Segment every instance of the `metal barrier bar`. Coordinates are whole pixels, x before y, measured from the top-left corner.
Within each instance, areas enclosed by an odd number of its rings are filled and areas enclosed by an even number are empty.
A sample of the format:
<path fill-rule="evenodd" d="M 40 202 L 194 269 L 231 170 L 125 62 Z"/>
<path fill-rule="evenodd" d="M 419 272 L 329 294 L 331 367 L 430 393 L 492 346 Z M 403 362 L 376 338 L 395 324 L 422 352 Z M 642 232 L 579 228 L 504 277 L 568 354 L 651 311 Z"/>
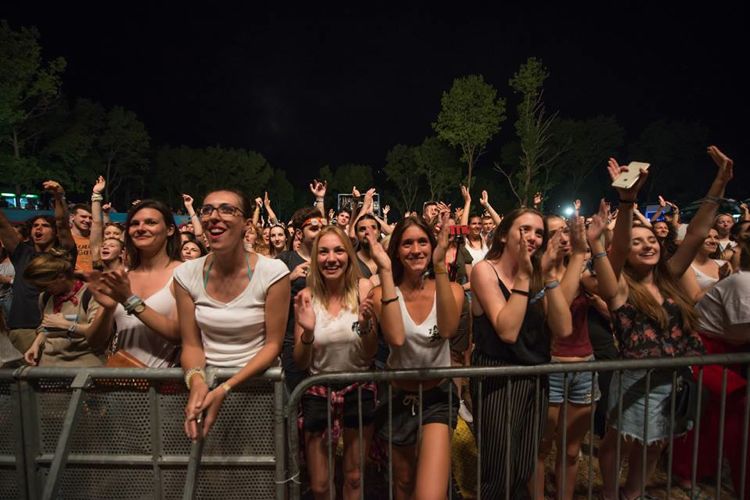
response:
<path fill-rule="evenodd" d="M 622 441 L 621 437 L 622 415 L 623 403 L 622 380 L 622 371 L 618 370 L 616 373 L 617 377 L 617 411 L 618 415 L 617 422 L 616 455 L 615 464 L 615 492 L 619 491 L 620 478 L 621 472 L 621 455 Z"/>
<path fill-rule="evenodd" d="M 328 452 L 328 476 L 329 498 L 331 500 L 335 500 L 334 472 L 335 468 L 335 463 L 333 459 L 332 423 L 331 406 L 332 402 L 331 387 L 329 383 L 328 388 L 327 420 Z"/>
<path fill-rule="evenodd" d="M 364 500 L 364 480 L 365 476 L 364 463 L 365 459 L 364 454 L 365 445 L 363 429 L 362 406 L 362 393 L 361 386 L 357 386 L 358 406 L 358 424 L 359 446 L 359 469 L 360 475 L 359 482 L 360 500 Z"/>
<path fill-rule="evenodd" d="M 393 490 L 394 486 L 393 479 L 393 465 L 392 461 L 393 453 L 393 442 L 392 438 L 393 430 L 392 411 L 393 407 L 391 403 L 393 401 L 392 396 L 392 384 L 388 383 L 388 402 L 389 400 L 388 409 L 388 435 L 389 451 L 388 458 L 389 462 L 388 466 L 389 486 L 389 499 L 393 500 Z"/>
<path fill-rule="evenodd" d="M 727 387 L 727 369 L 725 366 L 722 370 L 722 384 L 720 402 L 719 432 L 718 441 L 717 466 L 715 495 L 718 500 L 721 496 L 721 490 L 723 447 L 726 411 Z"/>
<path fill-rule="evenodd" d="M 742 448 L 740 472 L 739 499 L 745 498 L 747 475 L 748 436 L 750 432 L 750 364 L 746 368 L 746 379 L 745 406 L 743 414 Z"/>
<path fill-rule="evenodd" d="M 185 485 L 182 496 L 183 500 L 193 500 L 195 497 L 199 471 L 204 443 L 204 439 L 201 435 L 202 431 L 199 426 L 198 432 L 199 434 L 197 439 L 192 442 L 185 481 Z"/>
<path fill-rule="evenodd" d="M 70 439 L 72 435 L 74 426 L 79 415 L 83 404 L 83 392 L 85 387 L 90 383 L 89 374 L 85 371 L 77 374 L 71 384 L 73 390 L 67 412 L 64 419 L 63 426 L 58 442 L 54 458 L 50 467 L 42 496 L 43 500 L 48 500 L 57 497 L 60 477 L 65 467 L 70 449 Z"/>
<path fill-rule="evenodd" d="M 595 431 L 595 414 L 596 402 L 595 393 L 598 388 L 598 373 L 591 371 L 592 391 L 590 403 L 590 420 L 589 431 L 588 464 L 587 477 L 588 481 L 587 498 L 591 500 L 593 493 L 593 449 L 594 447 L 593 438 Z"/>
<path fill-rule="evenodd" d="M 672 397 L 670 401 L 670 412 L 669 435 L 667 458 L 667 482 L 666 486 L 667 490 L 667 498 L 671 497 L 672 472 L 673 456 L 674 434 L 674 428 L 676 408 L 676 398 Z M 676 394 L 677 388 L 677 372 L 675 369 L 672 373 L 671 392 L 672 394 Z"/>
<path fill-rule="evenodd" d="M 477 499 L 481 500 L 481 474 L 482 442 L 481 426 L 483 425 L 482 410 L 482 400 L 483 378 L 480 377 L 478 381 L 478 386 L 477 390 L 478 394 L 477 400 L 475 403 L 478 409 L 477 412 L 477 416 L 479 420 L 477 424 L 477 435 L 476 439 L 477 443 L 477 483 L 476 487 Z"/>
<path fill-rule="evenodd" d="M 559 454 L 558 460 L 561 460 L 562 465 L 560 469 L 561 470 L 560 485 L 560 491 L 558 493 L 559 496 L 563 496 L 566 490 L 566 480 L 567 472 L 566 468 L 567 456 L 567 411 L 569 394 L 568 381 L 568 373 L 563 371 L 563 400 L 561 408 L 562 414 L 562 428 L 561 449 L 557 450 Z M 558 413 L 558 419 L 561 417 Z"/>
<path fill-rule="evenodd" d="M 649 399 L 651 391 L 651 377 L 652 371 L 647 369 L 646 376 L 646 382 L 644 408 L 644 429 L 641 460 L 642 460 L 640 492 L 640 496 L 644 498 L 647 477 L 648 465 L 648 453 L 649 449 L 648 436 L 648 429 L 649 415 L 648 411 L 649 407 Z"/>
<path fill-rule="evenodd" d="M 149 388 L 149 401 L 151 429 L 152 462 L 153 476 L 153 487 L 155 492 L 162 492 L 162 483 L 161 468 L 159 462 L 159 457 L 162 451 L 161 446 L 160 430 L 161 426 L 161 419 L 158 402 L 158 398 L 155 386 L 151 385 Z"/>
<path fill-rule="evenodd" d="M 694 428 L 694 430 L 691 471 L 691 489 L 690 494 L 693 495 L 696 490 L 697 482 L 697 464 L 698 452 L 700 437 L 700 430 L 701 416 L 699 411 Z M 703 370 L 701 366 L 699 370 L 698 381 L 698 397 L 697 401 L 699 409 L 701 407 L 702 397 L 702 392 Z"/>
<path fill-rule="evenodd" d="M 276 456 L 274 460 L 275 464 L 276 499 L 284 499 L 286 495 L 286 440 L 285 438 L 286 426 L 284 413 L 286 392 L 282 376 L 273 382 L 274 390 L 274 444 Z"/>
<path fill-rule="evenodd" d="M 12 417 L 16 423 L 15 457 L 12 463 L 7 465 L 15 465 L 18 491 L 25 496 L 28 495 L 28 488 L 29 478 L 27 476 L 27 468 L 26 464 L 29 458 L 26 456 L 24 444 L 25 440 L 24 432 L 29 432 L 23 426 L 24 418 L 22 408 L 22 402 L 20 386 L 15 380 L 15 375 L 25 368 L 21 368 L 16 370 L 0 370 L 0 379 L 7 380 L 9 384 L 10 400 L 14 403 L 12 406 Z"/>
<path fill-rule="evenodd" d="M 540 380 L 538 375 L 535 378 L 534 412 L 537 416 L 540 412 Z M 533 487 L 532 498 L 537 499 L 537 475 L 540 474 L 544 475 L 544 469 L 541 471 L 537 470 L 538 459 L 535 456 L 535 461 L 534 474 L 532 479 Z M 532 424 L 533 426 L 532 430 L 533 440 L 536 444 L 540 442 L 539 435 L 539 423 L 537 419 L 535 419 Z"/>

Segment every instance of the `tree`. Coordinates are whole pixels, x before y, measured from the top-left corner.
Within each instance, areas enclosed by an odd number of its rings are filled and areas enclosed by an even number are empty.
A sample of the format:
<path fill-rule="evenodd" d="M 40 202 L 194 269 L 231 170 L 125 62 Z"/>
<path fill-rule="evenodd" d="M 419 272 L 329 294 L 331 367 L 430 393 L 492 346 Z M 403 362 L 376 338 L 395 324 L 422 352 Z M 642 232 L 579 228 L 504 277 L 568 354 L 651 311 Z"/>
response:
<path fill-rule="evenodd" d="M 414 149 L 404 145 L 396 145 L 387 153 L 384 171 L 388 179 L 394 186 L 399 193 L 399 197 L 394 199 L 394 203 L 397 208 L 402 214 L 415 209 L 415 205 L 420 186 L 422 182 L 417 162 L 415 158 Z"/>
<path fill-rule="evenodd" d="M 38 41 L 40 36 L 36 28 L 23 27 L 16 32 L 4 19 L 0 25 L 0 175 L 15 180 L 17 192 L 31 187 L 43 175 L 43 170 L 28 150 L 34 139 L 40 132 L 43 124 L 40 119 L 55 103 L 60 95 L 61 77 L 66 65 L 65 59 L 58 57 L 46 62 L 42 57 L 42 49 Z"/>
<path fill-rule="evenodd" d="M 421 145 L 414 148 L 414 160 L 418 168 L 417 172 L 423 175 L 430 191 L 429 200 L 440 200 L 449 189 L 457 189 L 461 181 L 461 165 L 454 151 L 438 138 L 434 137 L 427 137 Z"/>
<path fill-rule="evenodd" d="M 621 148 L 624 142 L 624 130 L 617 122 L 614 116 L 599 116 L 583 120 L 559 119 L 552 126 L 550 136 L 550 149 L 558 156 L 551 165 L 552 175 L 555 182 L 565 182 L 567 194 L 575 198 L 581 198 L 581 190 L 584 184 L 593 172 L 598 168 L 603 169 L 609 157 L 615 156 L 615 152 Z"/>
<path fill-rule="evenodd" d="M 496 169 L 506 177 L 514 195 L 522 206 L 528 205 L 535 192 L 540 191 L 545 192 L 552 187 L 550 180 L 551 171 L 550 166 L 556 157 L 556 153 L 550 154 L 549 146 L 550 138 L 550 128 L 555 119 L 555 114 L 546 117 L 543 99 L 543 85 L 549 74 L 540 60 L 530 56 L 509 81 L 509 84 L 515 93 L 521 95 L 521 100 L 517 108 L 518 116 L 515 127 L 521 150 L 518 167 L 511 172 L 496 163 Z"/>
<path fill-rule="evenodd" d="M 472 174 L 474 165 L 483 152 L 487 144 L 500 130 L 500 125 L 505 118 L 505 100 L 497 97 L 497 90 L 485 81 L 481 75 L 470 75 L 455 79 L 449 92 L 443 92 L 441 99 L 441 108 L 436 122 L 432 126 L 439 138 L 454 147 L 460 147 L 462 152 L 461 160 L 468 165 L 467 185 L 471 185 Z"/>
<path fill-rule="evenodd" d="M 142 192 L 145 181 L 145 177 L 149 163 L 147 156 L 150 139 L 144 124 L 137 117 L 134 113 L 116 105 L 107 114 L 104 129 L 98 141 L 98 149 L 102 157 L 104 174 L 107 181 L 106 192 L 106 198 L 111 201 L 113 196 L 125 181 L 127 188 L 125 196 L 126 201 L 132 198 L 131 187 L 140 186 Z"/>
<path fill-rule="evenodd" d="M 294 188 L 288 179 L 284 170 L 278 169 L 273 169 L 273 174 L 268 184 L 267 189 L 271 198 L 272 203 L 272 207 L 281 220 L 283 216 L 290 217 L 297 207 L 295 200 L 295 193 Z"/>

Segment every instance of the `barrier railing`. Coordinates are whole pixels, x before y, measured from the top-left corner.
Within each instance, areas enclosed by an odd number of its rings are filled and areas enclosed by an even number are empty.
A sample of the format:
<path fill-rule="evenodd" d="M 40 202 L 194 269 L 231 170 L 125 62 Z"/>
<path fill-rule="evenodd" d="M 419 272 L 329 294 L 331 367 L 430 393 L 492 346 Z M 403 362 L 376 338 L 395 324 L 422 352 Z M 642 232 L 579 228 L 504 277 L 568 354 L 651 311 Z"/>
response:
<path fill-rule="evenodd" d="M 652 392 L 652 377 L 657 369 L 661 374 L 666 370 L 671 371 L 671 389 L 673 394 L 677 387 L 677 369 L 690 366 L 699 367 L 698 386 L 698 407 L 703 393 L 703 370 L 706 365 L 721 365 L 723 383 L 721 399 L 711 403 L 719 405 L 721 413 L 719 435 L 723 441 L 725 409 L 727 401 L 727 375 L 729 366 L 741 365 L 742 373 L 746 380 L 750 377 L 750 352 L 692 357 L 557 363 L 533 366 L 513 366 L 446 368 L 321 374 L 304 379 L 290 395 L 286 409 L 289 445 L 289 459 L 290 497 L 295 500 L 300 498 L 299 436 L 296 416 L 302 396 L 312 386 L 328 386 L 361 382 L 390 382 L 400 380 L 417 380 L 469 378 L 476 379 L 477 398 L 474 402 L 474 435 L 477 447 L 476 466 L 476 498 L 481 498 L 483 445 L 482 441 L 483 423 L 480 416 L 484 381 L 497 377 L 508 379 L 509 384 L 519 377 L 535 377 L 535 414 L 539 414 L 539 406 L 544 388 L 542 377 L 554 373 L 570 374 L 588 372 L 592 374 L 606 372 L 621 373 L 626 370 L 646 370 L 645 381 L 646 393 Z M 738 498 L 745 498 L 748 443 L 748 423 L 750 419 L 750 383 L 743 390 L 745 398 L 741 441 L 734 444 L 741 447 L 741 475 Z M 700 412 L 694 424 L 694 440 L 692 460 L 691 495 L 697 486 L 696 470 L 698 444 L 701 428 Z M 666 485 L 666 498 L 671 498 L 674 435 L 670 432 L 667 446 Z M 715 478 L 715 497 L 720 499 L 722 488 L 722 443 L 720 443 Z M 587 497 L 593 498 L 593 446 L 588 446 Z M 387 470 L 388 498 L 393 498 L 393 466 L 390 442 Z M 648 447 L 642 446 L 643 480 L 640 485 L 640 495 L 644 496 L 646 487 L 646 454 Z M 509 472 L 510 456 L 505 456 L 506 469 L 504 498 L 511 498 Z M 674 430 L 675 414 L 675 398 L 671 398 L 669 431 Z M 621 413 L 623 406 L 623 389 L 621 381 L 617 390 L 617 407 Z M 329 472 L 329 490 L 333 499 L 336 491 L 333 479 L 333 472 Z M 615 470 L 620 471 L 620 439 L 617 443 Z M 567 413 L 563 404 L 561 412 L 562 428 L 567 429 Z M 588 436 L 593 436 L 594 426 L 593 400 Z M 533 419 L 535 442 L 541 434 L 537 419 Z M 365 481 L 365 460 L 360 460 L 360 480 Z M 329 448 L 328 469 L 334 471 L 335 461 L 330 450 Z M 378 397 L 392 398 L 392 387 L 389 383 L 387 393 Z M 420 383 L 419 416 L 422 411 L 422 388 Z M 644 435 L 647 435 L 649 419 L 644 417 Z M 563 431 L 561 449 L 566 450 L 566 435 Z M 453 485 L 449 484 L 447 496 L 453 498 Z M 361 484 L 361 498 L 365 498 L 366 484 Z M 331 404 L 327 408 L 327 419 L 331 422 Z M 361 415 L 361 391 L 358 391 L 359 409 Z M 392 416 L 389 411 L 387 428 L 392 428 L 390 420 Z M 569 400 L 566 387 L 563 401 Z M 564 476 L 560 489 L 565 491 Z M 504 425 L 511 425 L 506 418 Z M 564 461 L 561 470 L 566 470 Z M 510 454 L 509 445 L 505 453 Z"/>
<path fill-rule="evenodd" d="M 474 435 L 476 442 L 476 498 L 481 498 L 483 445 L 482 398 L 483 384 L 495 376 L 512 382 L 519 377 L 534 377 L 537 403 L 544 389 L 543 377 L 552 373 L 619 372 L 626 370 L 646 370 L 646 392 L 651 392 L 651 378 L 655 370 L 673 370 L 671 381 L 673 392 L 677 385 L 676 369 L 687 366 L 699 367 L 699 399 L 705 365 L 721 365 L 721 395 L 710 403 L 720 408 L 719 448 L 715 471 L 715 497 L 722 495 L 722 461 L 727 403 L 727 375 L 739 365 L 744 378 L 750 377 L 750 353 L 698 357 L 584 362 L 533 366 L 472 367 L 327 374 L 307 378 L 296 387 L 286 402 L 282 371 L 277 367 L 235 389 L 225 400 L 217 422 L 205 442 L 190 443 L 183 430 L 186 395 L 181 370 L 32 368 L 0 371 L 0 498 L 209 498 L 285 498 L 300 499 L 297 411 L 302 395 L 313 385 L 349 384 L 354 382 L 467 378 L 476 380 Z M 734 493 L 745 499 L 748 493 L 746 476 L 750 419 L 750 385 L 743 387 L 744 401 L 740 439 L 730 444 L 741 449 L 740 482 Z M 695 422 L 691 482 L 694 490 L 697 482 L 698 442 L 702 423 L 700 414 Z M 666 495 L 671 497 L 673 437 L 668 438 Z M 588 446 L 587 497 L 593 497 L 593 446 Z M 236 370 L 220 369 L 207 371 L 210 385 L 231 376 Z M 388 453 L 387 485 L 392 499 L 393 465 Z M 619 408 L 623 408 L 623 387 L 615 389 Z M 391 398 L 392 391 L 390 383 L 381 398 Z M 561 410 L 562 429 L 566 429 L 566 410 Z M 534 418 L 535 437 L 543 432 Z M 669 422 L 674 422 L 675 408 L 672 402 Z M 332 473 L 329 477 L 330 492 L 335 492 Z M 566 436 L 563 431 L 561 448 L 565 450 Z M 616 471 L 620 469 L 618 442 Z M 506 483 L 505 498 L 512 497 Z M 645 493 L 646 483 L 641 483 L 641 494 Z M 593 411 L 589 431 L 593 432 Z M 368 485 L 362 485 L 362 498 Z M 452 484 L 447 493 L 452 498 Z"/>
<path fill-rule="evenodd" d="M 182 370 L 79 368 L 40 368 L 0 370 L 0 498 L 74 498 L 78 499 L 125 498 L 217 498 L 284 498 L 285 443 L 283 374 L 280 368 L 273 368 L 232 391 L 223 402 L 220 417 L 204 442 L 191 443 L 184 433 L 184 409 L 187 399 Z M 237 369 L 208 369 L 208 384 L 231 377 Z"/>

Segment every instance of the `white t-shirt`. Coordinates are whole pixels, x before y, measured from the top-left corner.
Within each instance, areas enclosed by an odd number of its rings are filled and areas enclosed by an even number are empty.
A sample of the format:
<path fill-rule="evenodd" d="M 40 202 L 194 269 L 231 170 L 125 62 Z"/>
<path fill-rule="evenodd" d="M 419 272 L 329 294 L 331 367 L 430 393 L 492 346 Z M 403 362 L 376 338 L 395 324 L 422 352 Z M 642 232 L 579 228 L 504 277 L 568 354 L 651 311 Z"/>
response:
<path fill-rule="evenodd" d="M 204 285 L 204 266 L 207 256 L 185 262 L 174 271 L 174 280 L 189 293 L 195 304 L 195 320 L 201 330 L 203 346 L 207 365 L 219 367 L 242 367 L 259 352 L 265 344 L 265 302 L 269 287 L 289 274 L 289 270 L 282 261 L 259 255 L 249 285 L 236 297 L 226 304 L 207 295 Z"/>
<path fill-rule="evenodd" d="M 433 297 L 433 306 L 428 316 L 421 324 L 417 325 L 410 316 L 400 289 L 396 286 L 396 292 L 404 324 L 405 340 L 404 344 L 400 347 L 391 346 L 391 352 L 386 365 L 388 369 L 407 369 L 414 368 L 451 367 L 450 350 L 450 344 L 448 339 L 440 337 L 437 325 L 436 299 Z"/>
<path fill-rule="evenodd" d="M 313 307 L 316 319 L 314 334 L 314 338 L 312 362 L 309 370 L 312 375 L 325 372 L 350 371 L 366 371 L 372 361 L 365 356 L 363 342 L 358 330 L 358 312 L 342 308 L 336 316 L 332 316 L 320 301 L 313 299 Z"/>
<path fill-rule="evenodd" d="M 746 343 L 750 342 L 750 272 L 740 271 L 720 281 L 708 290 L 696 307 L 699 314 L 699 326 L 702 331 L 726 340 Z"/>

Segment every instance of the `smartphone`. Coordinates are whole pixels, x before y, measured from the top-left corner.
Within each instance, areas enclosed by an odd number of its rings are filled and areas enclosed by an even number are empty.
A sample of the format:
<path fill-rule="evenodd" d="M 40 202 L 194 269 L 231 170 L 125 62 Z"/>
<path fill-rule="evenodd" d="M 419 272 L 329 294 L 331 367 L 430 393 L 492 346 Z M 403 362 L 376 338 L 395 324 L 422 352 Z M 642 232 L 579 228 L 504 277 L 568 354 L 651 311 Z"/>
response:
<path fill-rule="evenodd" d="M 634 186 L 638 180 L 640 175 L 640 169 L 649 170 L 650 164 L 648 163 L 633 161 L 628 166 L 626 171 L 621 172 L 619 176 L 611 183 L 612 187 L 628 189 Z"/>

